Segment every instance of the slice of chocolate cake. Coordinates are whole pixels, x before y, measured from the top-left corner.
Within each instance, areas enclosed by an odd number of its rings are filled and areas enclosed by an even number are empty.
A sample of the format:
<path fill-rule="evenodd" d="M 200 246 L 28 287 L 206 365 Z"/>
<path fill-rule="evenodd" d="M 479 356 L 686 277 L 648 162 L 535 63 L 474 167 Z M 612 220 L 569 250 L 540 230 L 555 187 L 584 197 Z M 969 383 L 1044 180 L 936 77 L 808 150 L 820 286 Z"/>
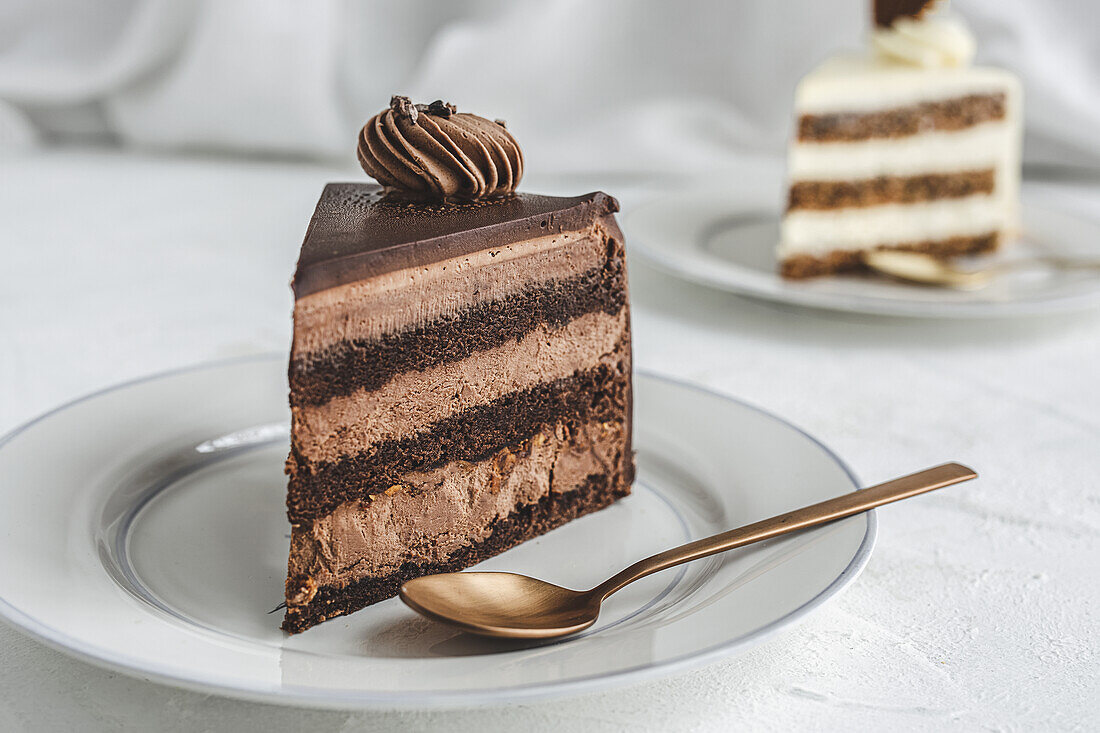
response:
<path fill-rule="evenodd" d="M 563 198 L 512 193 L 522 173 L 522 156 L 503 124 L 456 112 L 448 105 L 414 106 L 397 97 L 389 109 L 366 124 L 358 153 L 365 169 L 385 186 L 332 183 L 325 188 L 303 245 L 295 279 L 294 337 L 289 371 L 293 420 L 287 505 L 292 528 L 284 628 L 293 633 L 391 596 L 412 576 L 459 570 L 627 495 L 632 482 L 630 325 L 622 236 L 614 220 L 617 202 L 603 193 Z"/>

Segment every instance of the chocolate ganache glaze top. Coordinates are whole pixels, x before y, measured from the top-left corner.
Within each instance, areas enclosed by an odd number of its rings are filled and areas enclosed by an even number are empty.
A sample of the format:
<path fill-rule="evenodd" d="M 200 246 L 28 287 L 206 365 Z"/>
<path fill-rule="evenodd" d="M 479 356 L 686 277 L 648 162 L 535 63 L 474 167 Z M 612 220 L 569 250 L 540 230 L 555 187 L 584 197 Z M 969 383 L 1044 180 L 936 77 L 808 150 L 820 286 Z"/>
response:
<path fill-rule="evenodd" d="M 393 96 L 389 108 L 372 117 L 361 130 L 358 143 L 358 157 L 364 170 L 386 188 L 416 199 L 436 201 L 452 200 L 471 201 L 506 196 L 513 193 L 523 174 L 523 157 L 518 145 L 501 121 L 491 121 L 469 113 L 458 113 L 455 107 L 438 100 L 428 105 L 413 104 L 408 97 Z"/>

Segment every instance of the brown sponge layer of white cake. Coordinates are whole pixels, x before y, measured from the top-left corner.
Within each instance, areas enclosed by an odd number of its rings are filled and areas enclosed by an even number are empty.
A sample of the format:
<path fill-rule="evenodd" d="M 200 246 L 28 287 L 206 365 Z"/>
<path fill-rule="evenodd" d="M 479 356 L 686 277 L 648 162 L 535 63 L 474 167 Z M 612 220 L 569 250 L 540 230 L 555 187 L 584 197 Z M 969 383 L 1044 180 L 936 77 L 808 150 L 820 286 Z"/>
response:
<path fill-rule="evenodd" d="M 956 131 L 986 122 L 1005 119 L 1007 109 L 1006 95 L 1002 93 L 974 94 L 956 98 L 922 102 L 892 109 L 863 112 L 847 112 L 803 114 L 798 119 L 797 142 L 848 142 L 882 138 L 902 137 L 935 131 Z"/>
<path fill-rule="evenodd" d="M 989 169 L 908 176 L 878 176 L 874 178 L 858 180 L 801 180 L 792 182 L 788 196 L 788 210 L 825 210 L 850 207 L 862 207 L 889 204 L 907 204 L 993 193 L 995 186 L 995 169 Z"/>
<path fill-rule="evenodd" d="M 863 258 L 865 251 L 890 250 L 916 252 L 943 258 L 990 253 L 998 248 L 1000 236 L 996 231 L 982 235 L 953 237 L 942 240 L 885 245 L 868 250 L 836 250 L 819 255 L 799 254 L 788 257 L 780 263 L 781 276 L 790 279 L 803 279 L 844 272 L 866 270 Z"/>

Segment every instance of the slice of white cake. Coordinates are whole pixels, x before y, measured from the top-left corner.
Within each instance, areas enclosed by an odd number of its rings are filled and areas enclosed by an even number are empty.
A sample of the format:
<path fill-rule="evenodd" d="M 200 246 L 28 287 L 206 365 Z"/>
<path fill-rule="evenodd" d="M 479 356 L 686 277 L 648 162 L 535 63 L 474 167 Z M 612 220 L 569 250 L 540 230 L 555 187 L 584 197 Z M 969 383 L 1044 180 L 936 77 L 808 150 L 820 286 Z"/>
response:
<path fill-rule="evenodd" d="M 800 81 L 795 98 L 796 125 L 788 160 L 789 193 L 777 254 L 784 277 L 801 278 L 860 268 L 864 251 L 886 249 L 917 251 L 945 257 L 991 251 L 1018 226 L 1021 129 L 1021 91 L 1017 77 L 1001 69 L 969 67 L 975 44 L 964 24 L 939 5 L 933 10 L 883 19 L 879 7 L 868 52 L 841 54 L 827 61 Z"/>

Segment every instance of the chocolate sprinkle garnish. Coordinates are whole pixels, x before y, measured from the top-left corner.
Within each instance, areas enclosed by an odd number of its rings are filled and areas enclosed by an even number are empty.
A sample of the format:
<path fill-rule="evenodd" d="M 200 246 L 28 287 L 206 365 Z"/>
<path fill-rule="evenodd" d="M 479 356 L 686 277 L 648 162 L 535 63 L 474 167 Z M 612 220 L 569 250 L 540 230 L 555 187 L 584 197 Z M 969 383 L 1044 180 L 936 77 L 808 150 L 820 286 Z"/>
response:
<path fill-rule="evenodd" d="M 453 114 L 457 112 L 456 108 L 453 104 L 445 103 L 438 99 L 426 106 L 420 105 L 423 111 L 433 115 L 445 118 L 449 118 Z"/>
<path fill-rule="evenodd" d="M 429 104 L 413 104 L 410 98 L 402 95 L 395 95 L 391 96 L 390 108 L 396 113 L 408 117 L 411 122 L 416 123 L 421 112 L 446 119 L 457 113 L 455 105 L 437 99 Z"/>
<path fill-rule="evenodd" d="M 396 113 L 408 117 L 413 124 L 417 121 L 418 113 L 418 107 L 423 105 L 414 105 L 409 97 L 398 95 L 392 95 L 390 103 L 390 108 Z"/>

